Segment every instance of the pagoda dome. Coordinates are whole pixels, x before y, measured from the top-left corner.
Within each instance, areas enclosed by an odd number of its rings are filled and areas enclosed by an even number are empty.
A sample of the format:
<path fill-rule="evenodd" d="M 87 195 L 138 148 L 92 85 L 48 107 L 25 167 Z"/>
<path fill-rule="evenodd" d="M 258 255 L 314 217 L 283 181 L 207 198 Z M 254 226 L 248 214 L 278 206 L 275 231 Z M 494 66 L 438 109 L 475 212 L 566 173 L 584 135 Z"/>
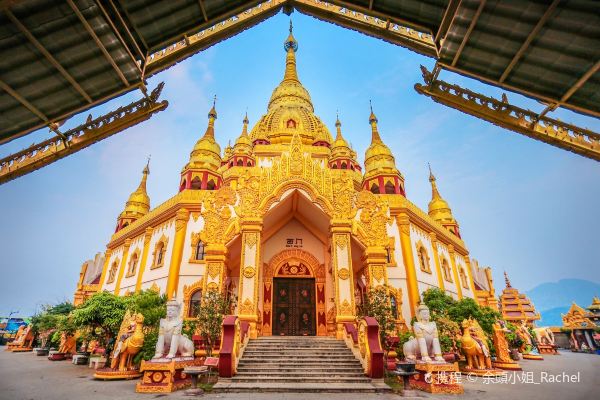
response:
<path fill-rule="evenodd" d="M 274 90 L 268 105 L 267 114 L 261 117 L 257 124 L 252 128 L 250 136 L 252 141 L 265 138 L 272 144 L 290 143 L 294 133 L 298 131 L 304 144 L 311 145 L 316 142 L 332 142 L 331 134 L 323 122 L 314 113 L 314 109 L 309 92 L 303 86 L 297 76 L 295 53 L 299 46 L 292 33 L 292 28 L 290 23 L 290 33 L 283 46 L 286 52 L 286 66 L 283 80 Z"/>
<path fill-rule="evenodd" d="M 213 102 L 213 106 L 208 114 L 209 123 L 204 136 L 197 141 L 190 155 L 190 160 L 187 166 L 202 167 L 213 167 L 210 169 L 219 169 L 221 162 L 221 149 L 219 145 L 215 140 L 214 123 L 217 117 L 217 113 L 215 109 L 215 105 Z"/>
<path fill-rule="evenodd" d="M 395 159 L 390 149 L 382 140 L 379 134 L 377 126 L 378 121 L 371 107 L 371 113 L 369 118 L 369 122 L 372 128 L 372 138 L 370 146 L 367 149 L 365 153 L 365 168 L 366 176 L 369 177 L 379 172 L 381 173 L 386 172 L 399 174 L 395 164 Z"/>
<path fill-rule="evenodd" d="M 453 216 L 451 209 L 448 202 L 441 196 L 437 187 L 436 179 L 431 170 L 431 168 L 429 165 L 429 170 L 430 174 L 429 179 L 432 189 L 432 198 L 428 206 L 428 214 L 435 220 L 443 224 L 456 224 L 456 220 Z"/>
<path fill-rule="evenodd" d="M 337 117 L 335 127 L 336 125 L 337 133 L 336 138 L 331 147 L 331 159 L 337 159 L 335 158 L 345 157 L 349 158 L 354 159 L 356 158 L 356 154 L 351 148 L 346 140 L 343 136 L 341 132 L 341 123 Z"/>
<path fill-rule="evenodd" d="M 143 177 L 138 187 L 128 198 L 124 211 L 120 214 L 120 218 L 129 217 L 137 219 L 147 214 L 150 209 L 150 199 L 146 190 L 146 185 L 147 177 L 149 174 L 149 167 L 147 164 L 143 171 Z"/>

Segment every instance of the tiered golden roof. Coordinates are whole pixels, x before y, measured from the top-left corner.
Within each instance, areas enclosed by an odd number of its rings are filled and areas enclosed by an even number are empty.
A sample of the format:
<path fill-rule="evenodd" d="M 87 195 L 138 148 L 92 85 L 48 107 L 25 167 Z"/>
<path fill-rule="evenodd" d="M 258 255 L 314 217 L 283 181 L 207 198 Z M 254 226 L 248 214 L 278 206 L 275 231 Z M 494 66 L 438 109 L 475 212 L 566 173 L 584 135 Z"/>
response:
<path fill-rule="evenodd" d="M 243 127 L 242 132 L 236 141 L 233 149 L 232 154 L 239 155 L 252 155 L 252 143 L 247 131 L 249 122 L 247 114 L 246 114 L 243 120 Z"/>
<path fill-rule="evenodd" d="M 500 306 L 504 321 L 505 320 L 514 323 L 519 323 L 524 320 L 528 325 L 532 326 L 535 321 L 541 318 L 539 313 L 537 313 L 534 306 L 530 300 L 526 295 L 522 294 L 516 289 L 511 286 L 507 273 L 504 271 L 506 286 L 500 297 Z"/>
<path fill-rule="evenodd" d="M 203 137 L 197 141 L 190 155 L 190 160 L 183 170 L 203 168 L 217 171 L 221 164 L 221 149 L 215 138 L 214 127 L 214 123 L 217 118 L 217 113 L 215 107 L 216 97 L 213 106 L 208 114 L 208 125 Z"/>
<path fill-rule="evenodd" d="M 566 314 L 562 314 L 563 328 L 570 329 L 595 329 L 596 325 L 591 319 L 595 315 L 585 310 L 574 302 L 573 302 L 569 310 Z"/>
<path fill-rule="evenodd" d="M 371 126 L 372 137 L 370 146 L 367 149 L 365 153 L 365 179 L 369 179 L 373 176 L 382 174 L 389 175 L 401 175 L 397 168 L 396 169 L 395 159 L 390 150 L 382 141 L 378 131 L 378 121 L 371 106 L 371 113 L 369 118 L 369 122 Z"/>
<path fill-rule="evenodd" d="M 332 143 L 331 136 L 326 126 L 314 113 L 314 108 L 309 93 L 302 85 L 297 75 L 295 54 L 298 48 L 298 44 L 293 35 L 291 22 L 290 25 L 290 33 L 283 46 L 286 52 L 286 65 L 284 77 L 282 81 L 273 92 L 269 102 L 267 112 L 252 129 L 250 136 L 253 141 L 259 139 L 266 139 L 272 144 L 290 143 L 293 133 L 299 131 L 304 144 L 311 145 L 317 141 Z"/>
<path fill-rule="evenodd" d="M 341 158 L 356 160 L 356 151 L 352 150 L 348 143 L 343 136 L 341 130 L 342 125 L 340 121 L 338 116 L 336 120 L 335 126 L 337 131 L 336 138 L 331 147 L 331 155 L 330 160 L 335 160 Z"/>
<path fill-rule="evenodd" d="M 596 311 L 596 310 L 600 311 L 600 298 L 599 298 L 596 296 L 594 296 L 592 303 L 588 308 L 589 310 L 593 310 Z"/>
<path fill-rule="evenodd" d="M 453 216 L 449 205 L 446 200 L 442 198 L 437 187 L 436 179 L 431 170 L 431 167 L 429 167 L 429 173 L 430 171 L 429 179 L 432 189 L 432 198 L 428 206 L 428 214 L 435 220 L 443 224 L 456 224 L 456 221 Z"/>
<path fill-rule="evenodd" d="M 150 172 L 148 163 L 143 170 L 143 174 L 142 179 L 138 187 L 130 196 L 126 203 L 124 211 L 119 215 L 119 219 L 127 218 L 135 220 L 147 214 L 150 209 L 150 199 L 146 190 L 146 186 L 147 178 Z"/>

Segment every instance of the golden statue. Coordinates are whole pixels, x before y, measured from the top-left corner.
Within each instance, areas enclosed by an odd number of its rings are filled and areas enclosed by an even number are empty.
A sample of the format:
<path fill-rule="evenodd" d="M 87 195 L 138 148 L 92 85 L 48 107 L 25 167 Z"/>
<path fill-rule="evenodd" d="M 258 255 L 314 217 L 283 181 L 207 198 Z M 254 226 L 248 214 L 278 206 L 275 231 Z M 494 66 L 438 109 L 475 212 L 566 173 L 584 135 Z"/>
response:
<path fill-rule="evenodd" d="M 516 370 L 521 370 L 520 366 L 511 358 L 509 346 L 505 334 L 510 331 L 505 325 L 504 320 L 498 320 L 493 325 L 493 341 L 496 352 L 496 360 L 492 364 L 494 367 L 503 369 Z"/>
<path fill-rule="evenodd" d="M 488 347 L 486 343 L 487 338 L 476 319 L 469 318 L 462 321 L 463 335 L 461 339 L 462 345 L 462 351 L 467 360 L 467 371 L 472 370 L 492 370 L 492 361 Z"/>
<path fill-rule="evenodd" d="M 60 345 L 58 351 L 58 353 L 69 354 L 74 354 L 76 351 L 76 342 L 77 338 L 76 335 L 70 334 L 64 332 L 61 334 L 61 338 Z"/>
<path fill-rule="evenodd" d="M 20 325 L 16 333 L 15 338 L 12 342 L 7 344 L 6 351 L 13 351 L 17 352 L 22 351 L 30 351 L 32 342 L 34 338 L 33 333 L 30 326 L 26 325 Z"/>
<path fill-rule="evenodd" d="M 111 369 L 117 369 L 122 372 L 127 371 L 132 369 L 133 358 L 142 348 L 144 341 L 143 324 L 144 318 L 142 314 L 138 313 L 131 315 L 128 310 L 124 318 L 118 335 L 119 340 L 112 354 Z"/>

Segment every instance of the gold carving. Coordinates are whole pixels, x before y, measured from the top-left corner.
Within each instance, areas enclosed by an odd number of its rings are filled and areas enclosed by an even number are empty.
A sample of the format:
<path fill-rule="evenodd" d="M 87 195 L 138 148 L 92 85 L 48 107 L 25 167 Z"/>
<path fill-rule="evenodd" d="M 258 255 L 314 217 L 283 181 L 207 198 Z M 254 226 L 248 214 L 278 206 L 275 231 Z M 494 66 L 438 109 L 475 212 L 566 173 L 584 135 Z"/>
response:
<path fill-rule="evenodd" d="M 183 314 L 184 318 L 187 318 L 189 314 L 189 310 L 191 298 L 194 293 L 202 289 L 202 280 L 198 280 L 192 284 L 188 286 L 189 285 L 184 285 L 183 290 Z"/>
<path fill-rule="evenodd" d="M 349 278 L 349 270 L 346 268 L 340 268 L 338 272 L 338 277 L 343 280 L 345 280 Z"/>
<path fill-rule="evenodd" d="M 353 315 L 353 311 L 352 306 L 348 301 L 346 298 L 340 306 L 340 315 L 345 316 L 349 316 Z"/>
<path fill-rule="evenodd" d="M 231 206 L 236 202 L 236 194 L 230 186 L 223 186 L 218 190 L 210 193 L 204 200 L 202 204 L 203 209 L 202 214 L 204 221 L 204 229 L 200 232 L 199 237 L 205 244 L 223 244 L 227 241 L 226 231 L 232 221 L 232 217 Z"/>
<path fill-rule="evenodd" d="M 256 245 L 257 241 L 257 234 L 255 233 L 249 233 L 245 235 L 246 240 L 246 244 L 250 247 L 252 247 Z"/>
<path fill-rule="evenodd" d="M 343 250 L 344 249 L 346 248 L 348 242 L 347 240 L 347 236 L 345 235 L 336 235 L 336 237 L 335 242 L 337 247 Z"/>
<path fill-rule="evenodd" d="M 243 271 L 243 273 L 244 277 L 249 279 L 253 277 L 254 277 L 255 273 L 256 272 L 254 267 L 250 266 L 246 266 Z"/>
<path fill-rule="evenodd" d="M 335 219 L 345 219 L 349 220 L 353 218 L 356 213 L 354 206 L 355 191 L 352 179 L 347 171 L 343 171 L 341 177 L 333 182 L 333 194 L 332 198 L 333 204 L 333 214 Z"/>
<path fill-rule="evenodd" d="M 361 235 L 363 240 L 367 246 L 377 246 L 384 247 L 388 245 L 387 223 L 391 220 L 388 216 L 389 207 L 382 198 L 376 196 L 369 191 L 363 190 L 358 195 L 357 206 L 360 210 L 359 224 L 362 229 Z"/>
<path fill-rule="evenodd" d="M 210 282 L 207 286 L 207 289 L 210 291 L 214 291 L 218 290 L 218 284 L 214 282 Z"/>
<path fill-rule="evenodd" d="M 152 286 L 148 289 L 155 292 L 156 293 L 160 293 L 160 289 L 156 282 L 153 282 Z"/>
<path fill-rule="evenodd" d="M 240 306 L 239 314 L 244 315 L 249 315 L 253 314 L 254 309 L 254 305 L 250 298 L 246 298 L 245 300 Z"/>
<path fill-rule="evenodd" d="M 384 266 L 382 265 L 373 265 L 371 268 L 373 278 L 377 281 L 381 282 L 384 278 Z"/>
<path fill-rule="evenodd" d="M 213 262 L 209 262 L 207 268 L 207 272 L 209 277 L 214 279 L 218 276 L 221 271 L 221 267 L 220 263 Z"/>

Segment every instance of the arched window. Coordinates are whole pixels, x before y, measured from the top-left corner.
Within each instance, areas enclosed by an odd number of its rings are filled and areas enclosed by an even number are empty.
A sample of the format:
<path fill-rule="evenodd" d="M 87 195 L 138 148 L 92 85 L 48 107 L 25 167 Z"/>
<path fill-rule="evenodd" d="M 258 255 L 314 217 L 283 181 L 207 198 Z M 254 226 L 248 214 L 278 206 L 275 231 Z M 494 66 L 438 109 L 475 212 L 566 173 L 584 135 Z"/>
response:
<path fill-rule="evenodd" d="M 138 260 L 138 253 L 136 252 L 134 253 L 133 253 L 129 261 L 129 266 L 127 276 L 132 276 L 135 274 Z"/>
<path fill-rule="evenodd" d="M 247 164 L 248 167 L 251 167 L 252 166 L 252 162 L 250 161 L 248 161 Z"/>
<path fill-rule="evenodd" d="M 353 164 L 351 164 L 350 167 L 350 168 L 353 172 L 355 169 Z"/>
<path fill-rule="evenodd" d="M 237 166 L 243 166 L 243 161 L 242 159 L 238 159 L 237 164 Z"/>
<path fill-rule="evenodd" d="M 195 250 L 195 260 L 204 260 L 205 254 L 205 247 L 204 243 L 200 240 L 198 240 Z"/>
<path fill-rule="evenodd" d="M 459 272 L 463 287 L 463 288 L 468 289 L 469 289 L 468 280 L 464 269 L 461 265 L 460 267 L 460 272 Z"/>
<path fill-rule="evenodd" d="M 442 268 L 444 276 L 444 279 L 449 282 L 453 282 L 451 275 L 449 263 L 448 262 L 446 258 L 442 259 Z"/>
<path fill-rule="evenodd" d="M 208 180 L 207 186 L 207 190 L 215 190 L 216 185 L 213 179 L 212 178 L 209 182 Z"/>
<path fill-rule="evenodd" d="M 428 273 L 431 273 L 431 270 L 429 266 L 429 258 L 426 249 L 422 246 L 420 246 L 418 250 L 418 255 L 420 267 L 421 270 Z"/>
<path fill-rule="evenodd" d="M 375 183 L 374 182 L 371 186 L 370 191 L 375 194 L 380 194 L 379 186 Z"/>
<path fill-rule="evenodd" d="M 391 294 L 390 297 L 390 299 L 392 314 L 394 317 L 394 319 L 398 319 L 398 307 L 397 300 L 395 296 L 396 295 Z"/>
<path fill-rule="evenodd" d="M 191 185 L 191 189 L 197 190 L 201 189 L 202 183 L 200 177 L 197 176 L 192 180 Z"/>
<path fill-rule="evenodd" d="M 113 262 L 109 271 L 109 275 L 107 281 L 107 283 L 112 283 L 115 279 L 118 266 L 117 261 Z"/>
<path fill-rule="evenodd" d="M 164 244 L 162 241 L 157 244 L 155 262 L 155 266 L 161 266 L 163 262 L 164 250 Z"/>
<path fill-rule="evenodd" d="M 293 119 L 289 119 L 286 124 L 286 127 L 289 129 L 295 129 L 296 127 L 296 123 Z"/>
<path fill-rule="evenodd" d="M 233 167 L 234 165 L 233 161 L 230 161 L 229 166 L 229 167 Z"/>
<path fill-rule="evenodd" d="M 342 162 L 341 167 L 341 169 L 347 169 L 347 164 L 346 162 Z"/>
<path fill-rule="evenodd" d="M 337 169 L 337 164 L 333 164 L 332 167 L 332 169 Z"/>
<path fill-rule="evenodd" d="M 390 181 L 388 181 L 385 185 L 385 193 L 388 194 L 395 194 L 395 185 Z"/>
<path fill-rule="evenodd" d="M 191 295 L 188 309 L 188 313 L 187 317 L 193 318 L 197 316 L 199 311 L 200 305 L 201 305 L 202 293 L 201 289 L 198 289 Z"/>
<path fill-rule="evenodd" d="M 129 224 L 129 222 L 125 222 L 122 227 L 123 228 L 127 227 Z"/>
<path fill-rule="evenodd" d="M 391 249 L 388 247 L 386 247 L 386 259 L 388 264 L 392 263 L 392 258 Z"/>

